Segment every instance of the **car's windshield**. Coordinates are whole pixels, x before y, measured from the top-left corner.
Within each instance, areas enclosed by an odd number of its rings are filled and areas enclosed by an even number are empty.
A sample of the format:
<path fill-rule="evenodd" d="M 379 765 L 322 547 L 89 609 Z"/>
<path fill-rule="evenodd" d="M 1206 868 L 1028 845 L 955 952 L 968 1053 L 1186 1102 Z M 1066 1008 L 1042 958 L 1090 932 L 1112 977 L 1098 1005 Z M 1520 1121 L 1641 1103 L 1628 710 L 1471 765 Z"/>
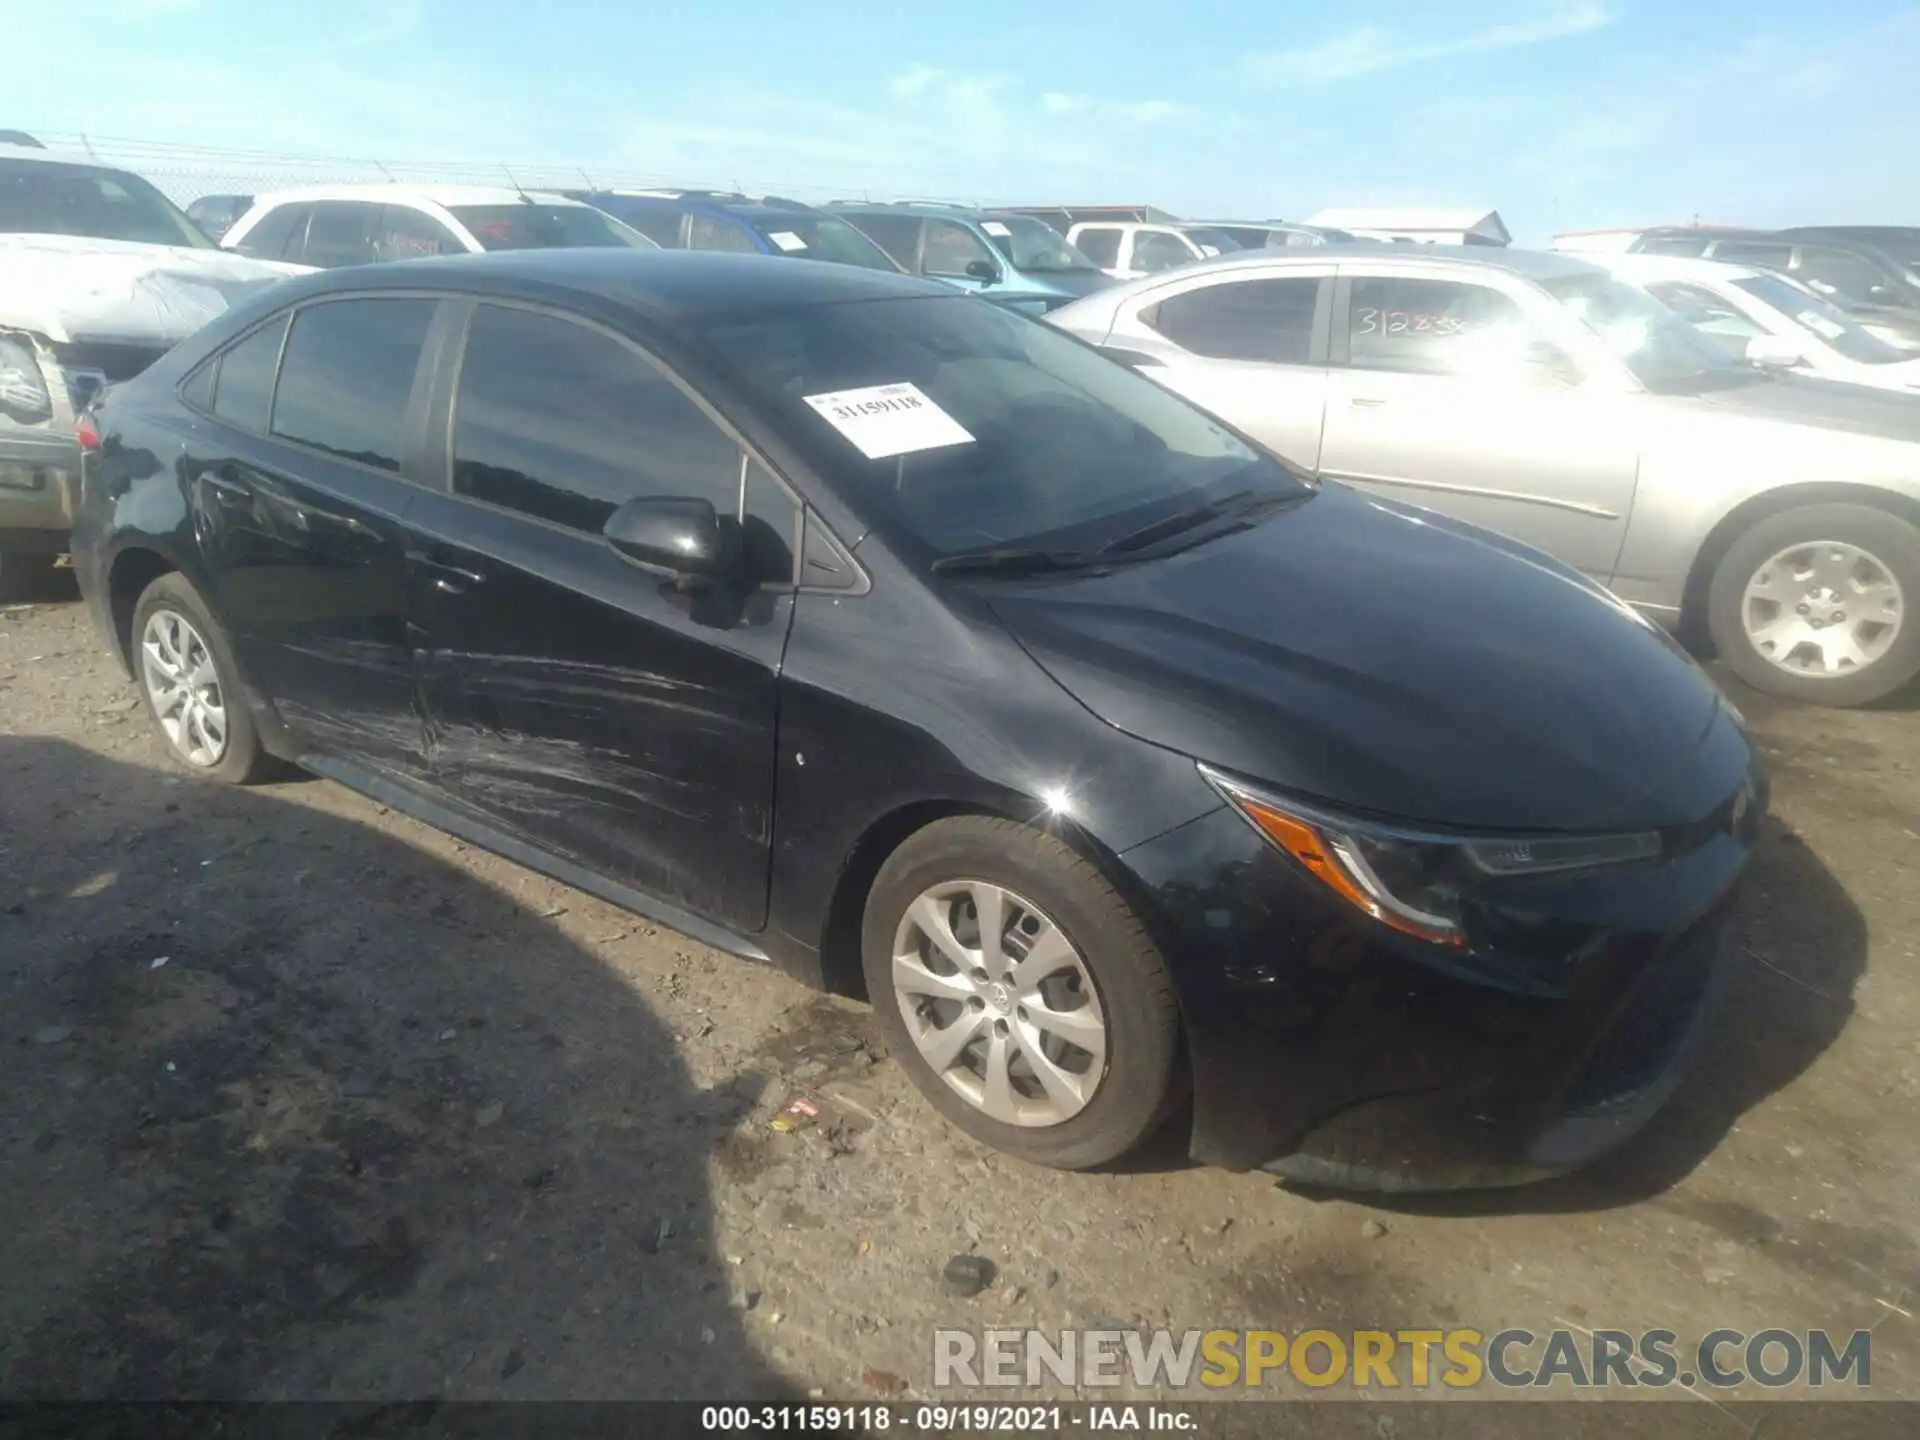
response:
<path fill-rule="evenodd" d="M 984 219 L 981 227 L 991 239 L 996 249 L 1017 269 L 1038 273 L 1062 273 L 1099 270 L 1093 261 L 1044 223 L 1030 217 L 1014 215 L 996 215 Z"/>
<path fill-rule="evenodd" d="M 516 202 L 507 204 L 452 206 L 448 210 L 488 251 L 588 247 L 613 248 L 657 248 L 650 239 L 591 206 Z"/>
<path fill-rule="evenodd" d="M 1193 242 L 1212 254 L 1229 254 L 1245 248 L 1225 230 L 1209 226 L 1185 226 L 1182 230 Z"/>
<path fill-rule="evenodd" d="M 1226 498 L 1293 499 L 1312 493 L 1310 483 L 1163 388 L 1044 324 L 958 294 L 950 299 L 912 297 L 821 305 L 715 325 L 704 334 L 714 361 L 778 420 L 804 455 L 881 529 L 929 562 L 963 553 L 1029 546 L 1080 552 L 1097 548 L 1152 523 Z"/>
<path fill-rule="evenodd" d="M 901 269 L 885 252 L 857 228 L 836 217 L 793 212 L 753 216 L 751 222 L 780 253 L 798 258 L 822 260 L 893 272 Z"/>
<path fill-rule="evenodd" d="M 0 160 L 0 232 L 53 234 L 203 249 L 213 248 L 211 241 L 152 184 L 128 172 L 63 162 Z"/>
<path fill-rule="evenodd" d="M 1876 337 L 1823 297 L 1787 279 L 1772 275 L 1758 275 L 1733 281 L 1734 285 L 1792 320 L 1848 360 L 1866 364 L 1886 364 L 1908 360 L 1912 356 Z"/>
<path fill-rule="evenodd" d="M 1598 335 L 1650 392 L 1676 394 L 1760 380 L 1758 369 L 1728 355 L 1699 333 L 1691 324 L 1638 286 L 1604 275 L 1574 275 L 1543 280 L 1542 286 Z"/>

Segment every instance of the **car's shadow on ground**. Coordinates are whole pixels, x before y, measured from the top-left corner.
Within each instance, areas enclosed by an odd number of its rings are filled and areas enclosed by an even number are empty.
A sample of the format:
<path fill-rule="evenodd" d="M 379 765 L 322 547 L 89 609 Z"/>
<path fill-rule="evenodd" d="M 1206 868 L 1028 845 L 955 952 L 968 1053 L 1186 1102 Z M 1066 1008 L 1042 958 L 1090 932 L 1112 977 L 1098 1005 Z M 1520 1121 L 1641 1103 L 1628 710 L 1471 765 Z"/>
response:
<path fill-rule="evenodd" d="M 1364 1198 L 1382 1208 L 1425 1214 L 1466 1215 L 1591 1211 L 1633 1204 L 1663 1192 L 1684 1179 L 1716 1148 L 1745 1113 L 1800 1077 L 1837 1039 L 1854 1011 L 1853 991 L 1865 972 L 1868 936 L 1865 919 L 1840 883 L 1798 835 L 1769 819 L 1733 920 L 1725 963 L 1732 969 L 1704 1046 L 1676 1097 L 1639 1135 L 1589 1167 L 1563 1178 L 1510 1189 Z"/>
<path fill-rule="evenodd" d="M 469 873 L 389 835 L 278 796 L 180 781 L 51 739 L 0 737 L 0 997 L 7 1072 L 0 1103 L 0 1395 L 29 1398 L 739 1397 L 788 1391 L 757 1358 L 716 1246 L 708 1193 L 708 1156 L 753 1101 L 751 1080 L 701 1092 L 684 1070 L 671 1034 L 628 985 L 556 929 Z"/>

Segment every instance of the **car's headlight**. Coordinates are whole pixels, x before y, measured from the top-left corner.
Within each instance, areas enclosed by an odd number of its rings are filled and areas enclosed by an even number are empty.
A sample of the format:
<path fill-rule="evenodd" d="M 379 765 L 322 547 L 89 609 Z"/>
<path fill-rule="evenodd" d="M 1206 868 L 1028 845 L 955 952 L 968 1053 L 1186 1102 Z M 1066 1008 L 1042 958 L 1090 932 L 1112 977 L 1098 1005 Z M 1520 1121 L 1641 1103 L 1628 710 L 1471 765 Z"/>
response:
<path fill-rule="evenodd" d="M 0 408 L 19 423 L 39 423 L 51 419 L 52 403 L 44 378 L 31 347 L 20 340 L 0 338 Z"/>
<path fill-rule="evenodd" d="M 1658 832 L 1587 836 L 1540 836 L 1507 838 L 1453 837 L 1340 817 L 1246 785 L 1203 765 L 1202 774 L 1255 829 L 1348 904 L 1393 929 L 1439 946 L 1462 949 L 1468 944 L 1461 917 L 1461 901 L 1477 881 L 1588 869 L 1655 858 L 1663 851 Z"/>

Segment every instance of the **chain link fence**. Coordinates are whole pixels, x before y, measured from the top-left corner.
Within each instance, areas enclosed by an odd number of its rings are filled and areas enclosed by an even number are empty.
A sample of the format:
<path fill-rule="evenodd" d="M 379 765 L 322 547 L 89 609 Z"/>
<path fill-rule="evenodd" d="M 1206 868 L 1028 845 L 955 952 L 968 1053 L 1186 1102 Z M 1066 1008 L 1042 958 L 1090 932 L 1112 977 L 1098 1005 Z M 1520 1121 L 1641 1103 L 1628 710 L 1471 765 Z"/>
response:
<path fill-rule="evenodd" d="M 608 189 L 705 189 L 778 194 L 816 204 L 839 198 L 866 198 L 858 187 L 754 182 L 734 177 L 694 177 L 640 171 L 589 162 L 433 161 L 338 155 L 304 155 L 274 151 L 208 147 L 70 132 L 30 130 L 47 148 L 85 156 L 142 175 L 182 207 L 201 196 L 213 194 L 256 195 L 279 189 L 328 184 L 395 183 L 506 186 L 529 190 Z M 961 204 L 981 204 L 983 196 L 915 196 Z"/>

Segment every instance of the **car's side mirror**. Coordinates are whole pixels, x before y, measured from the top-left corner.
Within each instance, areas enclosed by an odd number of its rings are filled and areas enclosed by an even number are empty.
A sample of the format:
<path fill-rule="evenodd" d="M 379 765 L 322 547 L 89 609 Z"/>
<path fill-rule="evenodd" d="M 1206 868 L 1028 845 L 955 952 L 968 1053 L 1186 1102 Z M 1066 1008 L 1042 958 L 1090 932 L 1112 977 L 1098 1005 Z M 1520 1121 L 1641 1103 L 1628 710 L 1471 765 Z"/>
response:
<path fill-rule="evenodd" d="M 1772 370 L 1789 369 L 1804 363 L 1805 356 L 1791 340 L 1773 335 L 1760 335 L 1752 338 L 1746 346 L 1745 355 L 1749 362 L 1763 369 Z"/>
<path fill-rule="evenodd" d="M 644 497 L 626 501 L 604 522 L 603 536 L 615 550 L 639 565 L 673 575 L 684 582 L 711 582 L 729 576 L 738 566 L 737 544 L 731 543 L 711 502 L 689 497 Z"/>
<path fill-rule="evenodd" d="M 964 273 L 969 277 L 989 284 L 999 280 L 999 273 L 996 267 L 991 261 L 978 259 L 967 262 Z"/>

